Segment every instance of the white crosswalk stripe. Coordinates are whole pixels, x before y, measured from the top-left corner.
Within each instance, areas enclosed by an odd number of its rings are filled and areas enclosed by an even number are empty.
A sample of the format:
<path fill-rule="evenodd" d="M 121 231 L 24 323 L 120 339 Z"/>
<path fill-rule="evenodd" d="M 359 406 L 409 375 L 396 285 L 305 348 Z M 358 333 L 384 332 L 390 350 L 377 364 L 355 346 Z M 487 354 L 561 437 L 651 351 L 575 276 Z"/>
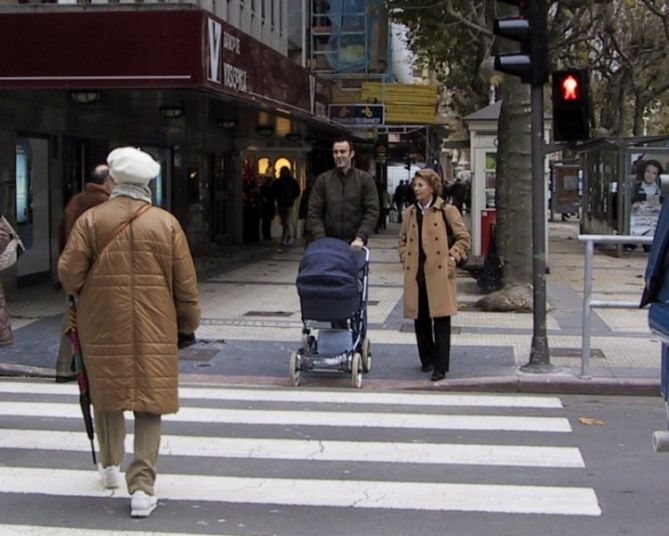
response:
<path fill-rule="evenodd" d="M 385 511 L 482 512 L 498 514 L 534 514 L 576 516 L 600 516 L 601 511 L 595 491 L 583 484 L 585 463 L 578 448 L 569 444 L 571 425 L 561 413 L 562 405 L 558 397 L 489 395 L 361 392 L 315 390 L 181 387 L 182 409 L 164 420 L 160 464 L 173 460 L 170 471 L 160 471 L 156 492 L 162 501 L 192 501 L 205 504 L 239 504 L 251 508 L 261 506 L 374 509 Z M 39 382 L 0 380 L 0 494 L 54 497 L 65 502 L 69 498 L 93 501 L 107 497 L 128 498 L 124 491 L 103 490 L 96 473 L 90 469 L 89 444 L 80 428 L 76 386 Z M 26 516 L 24 525 L 0 524 L 0 534 L 80 535 L 68 527 L 50 527 L 48 532 Z M 334 477 L 329 464 L 363 464 L 366 471 L 357 478 L 355 471 Z M 485 472 L 486 467 L 526 472 L 522 483 L 501 481 L 500 473 Z M 437 480 L 425 480 L 425 472 L 401 472 L 403 466 L 438 467 Z M 561 486 L 547 478 L 545 471 L 570 471 Z M 159 532 L 142 532 L 137 527 L 123 534 L 159 536 Z M 105 536 L 118 533 L 101 528 L 86 534 Z M 32 452 L 50 453 L 37 462 L 25 454 Z M 253 460 L 255 464 L 231 471 L 242 460 Z M 446 467 L 460 468 L 460 477 L 454 480 Z M 536 482 L 531 477 L 538 469 L 545 472 Z M 131 453 L 132 435 L 128 435 L 126 448 Z M 489 440 L 507 434 L 501 444 Z M 296 463 L 301 463 L 299 475 L 295 473 Z M 387 468 L 396 466 L 395 474 Z"/>

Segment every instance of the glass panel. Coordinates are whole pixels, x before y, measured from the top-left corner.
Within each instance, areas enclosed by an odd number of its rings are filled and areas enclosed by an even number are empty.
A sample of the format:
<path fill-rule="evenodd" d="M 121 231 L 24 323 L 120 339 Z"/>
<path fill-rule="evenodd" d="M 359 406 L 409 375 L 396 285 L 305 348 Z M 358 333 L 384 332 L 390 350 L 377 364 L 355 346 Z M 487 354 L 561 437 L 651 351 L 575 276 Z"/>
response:
<path fill-rule="evenodd" d="M 29 142 L 25 139 L 18 139 L 16 146 L 16 216 L 18 224 L 32 223 L 32 211 L 29 197 L 31 189 L 30 180 L 30 165 Z"/>

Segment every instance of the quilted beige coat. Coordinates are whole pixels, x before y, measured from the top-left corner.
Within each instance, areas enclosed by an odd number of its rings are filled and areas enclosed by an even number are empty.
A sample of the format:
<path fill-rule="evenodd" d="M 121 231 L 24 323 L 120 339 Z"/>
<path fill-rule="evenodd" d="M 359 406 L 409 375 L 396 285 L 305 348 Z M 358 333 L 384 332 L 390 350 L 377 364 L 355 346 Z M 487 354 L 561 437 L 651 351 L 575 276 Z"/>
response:
<path fill-rule="evenodd" d="M 445 203 L 439 196 L 434 205 L 424 212 L 422 222 L 422 244 L 426 257 L 424 268 L 429 305 L 430 317 L 434 318 L 455 315 L 457 311 L 456 286 L 456 262 L 467 257 L 470 247 L 470 235 L 457 208 Z M 406 318 L 416 319 L 418 315 L 418 287 L 417 278 L 419 259 L 417 209 L 416 205 L 411 205 L 405 212 L 401 229 L 398 249 L 404 272 L 404 314 Z M 445 219 L 451 228 L 453 236 L 453 243 L 449 245 Z"/>
<path fill-rule="evenodd" d="M 128 221 L 146 203 L 127 197 L 118 197 L 90 209 L 77 219 L 58 264 L 59 279 L 68 293 L 78 295 L 77 321 L 94 407 L 100 411 L 129 410 L 159 414 L 172 413 L 178 410 L 178 373 L 177 332 L 193 333 L 200 321 L 196 275 L 186 237 L 175 217 L 160 208 L 151 207 L 126 227 L 113 239 L 94 263 L 93 259 L 123 223 Z"/>

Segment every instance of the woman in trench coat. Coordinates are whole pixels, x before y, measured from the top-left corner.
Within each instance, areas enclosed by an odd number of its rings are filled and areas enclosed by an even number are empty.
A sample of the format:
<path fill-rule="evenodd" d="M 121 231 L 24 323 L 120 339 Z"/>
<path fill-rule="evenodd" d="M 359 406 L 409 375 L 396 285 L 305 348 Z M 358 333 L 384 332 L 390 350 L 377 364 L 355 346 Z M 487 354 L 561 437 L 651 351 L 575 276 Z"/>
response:
<path fill-rule="evenodd" d="M 456 263 L 467 257 L 470 247 L 470 235 L 457 208 L 441 199 L 442 181 L 434 170 L 425 169 L 417 172 L 411 185 L 417 201 L 406 209 L 403 219 L 398 248 L 404 274 L 404 317 L 413 319 L 422 372 L 432 372 L 431 381 L 438 381 L 444 378 L 449 369 L 451 318 L 457 311 L 456 288 Z"/>

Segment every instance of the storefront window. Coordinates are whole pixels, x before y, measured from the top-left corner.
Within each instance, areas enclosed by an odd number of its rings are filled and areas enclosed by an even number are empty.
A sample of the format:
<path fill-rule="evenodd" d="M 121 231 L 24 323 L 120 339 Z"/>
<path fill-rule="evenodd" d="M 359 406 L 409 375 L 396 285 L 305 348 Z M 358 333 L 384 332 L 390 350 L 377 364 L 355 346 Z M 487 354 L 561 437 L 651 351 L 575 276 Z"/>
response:
<path fill-rule="evenodd" d="M 154 205 L 163 208 L 168 208 L 169 201 L 168 197 L 169 179 L 171 171 L 171 152 L 169 148 L 153 147 L 143 147 L 142 149 L 153 157 L 160 165 L 160 173 L 155 179 L 150 182 L 150 186 L 152 193 L 152 201 Z"/>
<path fill-rule="evenodd" d="M 31 205 L 29 197 L 30 195 L 30 165 L 29 142 L 23 139 L 19 139 L 16 145 L 16 175 L 15 179 L 16 189 L 16 218 L 18 224 L 22 224 L 31 223 L 32 219 Z"/>
<path fill-rule="evenodd" d="M 275 177 L 278 178 L 282 167 L 289 167 L 287 168 L 291 171 L 291 175 L 293 173 L 292 164 L 292 163 L 288 158 L 284 157 L 280 157 L 276 160 L 275 167 Z"/>

